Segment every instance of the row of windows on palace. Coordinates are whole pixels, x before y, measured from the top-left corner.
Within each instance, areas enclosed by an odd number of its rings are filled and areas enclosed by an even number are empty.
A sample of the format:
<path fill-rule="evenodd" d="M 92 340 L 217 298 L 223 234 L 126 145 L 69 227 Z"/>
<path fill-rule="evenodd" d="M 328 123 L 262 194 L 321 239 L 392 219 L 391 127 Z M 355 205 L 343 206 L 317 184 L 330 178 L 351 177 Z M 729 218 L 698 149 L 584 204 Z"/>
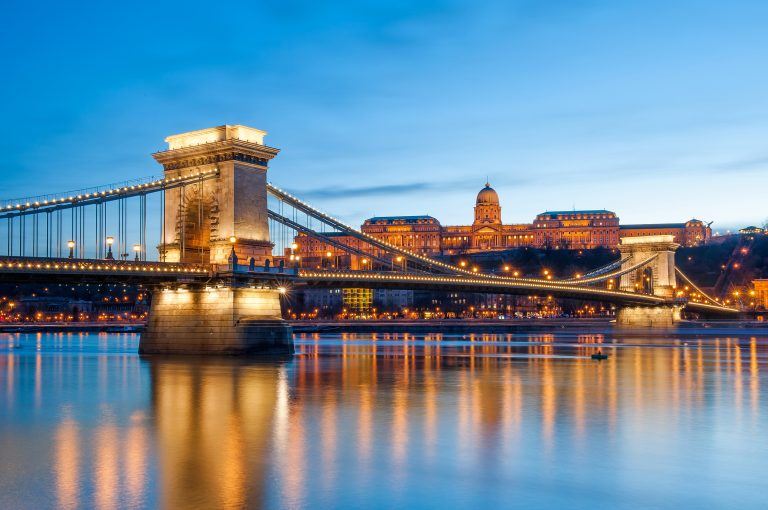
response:
<path fill-rule="evenodd" d="M 683 223 L 620 225 L 618 216 L 610 211 L 598 211 L 546 212 L 538 215 L 532 224 L 503 224 L 496 218 L 487 221 L 477 220 L 470 226 L 443 226 L 432 216 L 404 216 L 376 217 L 366 220 L 361 228 L 363 232 L 394 245 L 412 250 L 425 255 L 450 255 L 525 247 L 564 249 L 591 249 L 599 247 L 614 248 L 619 244 L 621 238 L 654 235 L 672 235 L 676 242 L 684 246 L 695 246 L 704 244 L 711 238 L 711 228 L 700 220 L 693 219 Z M 298 253 L 304 257 L 321 257 L 329 252 L 334 255 L 342 254 L 340 250 L 320 240 L 300 235 L 295 241 L 300 247 Z M 361 247 L 362 242 L 349 236 L 334 234 L 326 234 L 333 236 L 335 241 L 351 247 Z"/>

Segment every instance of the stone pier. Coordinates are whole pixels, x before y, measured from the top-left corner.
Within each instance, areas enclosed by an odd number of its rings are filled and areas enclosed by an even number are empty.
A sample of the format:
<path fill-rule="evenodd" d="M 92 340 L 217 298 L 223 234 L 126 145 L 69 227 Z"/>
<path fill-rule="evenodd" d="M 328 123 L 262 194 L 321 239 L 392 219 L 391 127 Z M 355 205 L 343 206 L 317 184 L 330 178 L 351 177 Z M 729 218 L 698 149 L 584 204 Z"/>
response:
<path fill-rule="evenodd" d="M 626 306 L 619 309 L 616 316 L 616 325 L 623 327 L 672 327 L 681 320 L 680 306 L 657 306 L 653 307 L 643 306 Z"/>
<path fill-rule="evenodd" d="M 147 327 L 141 338 L 139 349 L 140 354 L 293 354 L 292 332 L 289 325 L 282 320 L 278 290 L 226 286 L 222 287 L 165 289 L 154 292 Z"/>

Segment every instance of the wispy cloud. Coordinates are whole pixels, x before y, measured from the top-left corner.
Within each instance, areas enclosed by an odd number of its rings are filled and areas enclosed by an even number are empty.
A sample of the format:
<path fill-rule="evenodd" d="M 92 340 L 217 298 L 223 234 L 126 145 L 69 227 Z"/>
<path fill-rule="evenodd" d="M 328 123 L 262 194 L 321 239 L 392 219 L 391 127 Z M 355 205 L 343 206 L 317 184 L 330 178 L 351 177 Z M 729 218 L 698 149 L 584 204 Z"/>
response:
<path fill-rule="evenodd" d="M 342 199 L 346 198 L 355 199 L 368 197 L 399 196 L 420 192 L 462 190 L 477 184 L 476 178 L 472 180 L 460 180 L 436 183 L 430 182 L 415 182 L 399 184 L 385 184 L 355 187 L 342 187 L 334 186 L 292 191 L 297 196 L 307 199 Z"/>
<path fill-rule="evenodd" d="M 751 171 L 768 167 L 768 156 L 759 156 L 759 157 L 740 159 L 722 162 L 715 166 L 714 169 L 718 171 L 733 172 Z"/>

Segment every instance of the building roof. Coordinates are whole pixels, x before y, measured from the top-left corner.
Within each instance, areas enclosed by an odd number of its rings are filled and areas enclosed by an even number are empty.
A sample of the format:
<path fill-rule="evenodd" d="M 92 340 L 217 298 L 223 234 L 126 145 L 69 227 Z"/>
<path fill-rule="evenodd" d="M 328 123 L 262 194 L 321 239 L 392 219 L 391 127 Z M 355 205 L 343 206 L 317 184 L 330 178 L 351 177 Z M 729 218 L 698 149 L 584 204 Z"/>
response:
<path fill-rule="evenodd" d="M 540 215 L 562 215 L 585 214 L 616 214 L 612 211 L 604 210 L 572 210 L 550 211 L 546 211 L 539 214 Z"/>
<path fill-rule="evenodd" d="M 414 224 L 426 222 L 437 224 L 439 225 L 439 221 L 434 217 L 427 215 L 413 215 L 411 216 L 379 216 L 370 218 L 364 221 L 367 224 L 374 224 L 378 223 L 391 224 Z"/>
<path fill-rule="evenodd" d="M 350 235 L 344 232 L 317 232 L 313 235 L 332 238 L 330 237 L 344 237 Z M 308 234 L 304 234 L 302 235 L 308 236 Z"/>
<path fill-rule="evenodd" d="M 654 224 L 636 224 L 620 225 L 620 230 L 627 229 L 658 229 L 685 228 L 685 223 L 658 223 Z"/>
<path fill-rule="evenodd" d="M 499 198 L 497 193 L 494 189 L 490 187 L 490 183 L 486 182 L 485 187 L 481 189 L 477 196 L 476 201 L 476 205 L 486 204 L 499 205 Z"/>

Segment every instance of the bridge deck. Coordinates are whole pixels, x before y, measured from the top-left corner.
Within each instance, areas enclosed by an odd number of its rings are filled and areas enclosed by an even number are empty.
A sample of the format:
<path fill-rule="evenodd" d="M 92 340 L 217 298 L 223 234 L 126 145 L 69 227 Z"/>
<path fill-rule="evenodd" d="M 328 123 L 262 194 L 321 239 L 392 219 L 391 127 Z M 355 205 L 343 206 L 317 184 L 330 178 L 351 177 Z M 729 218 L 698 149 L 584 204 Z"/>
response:
<path fill-rule="evenodd" d="M 67 280 L 150 283 L 203 282 L 216 278 L 233 278 L 239 281 L 280 281 L 287 285 L 332 288 L 386 288 L 522 295 L 534 295 L 597 301 L 617 304 L 653 306 L 679 304 L 678 301 L 653 295 L 606 289 L 576 283 L 534 279 L 492 278 L 481 275 L 439 275 L 391 272 L 300 270 L 256 267 L 252 272 L 245 266 L 239 266 L 234 270 L 203 265 L 157 262 L 80 259 L 61 259 L 6 257 L 0 259 L 0 281 L 46 281 L 62 279 Z M 687 302 L 687 309 L 708 313 L 739 314 L 739 310 L 711 304 Z"/>

